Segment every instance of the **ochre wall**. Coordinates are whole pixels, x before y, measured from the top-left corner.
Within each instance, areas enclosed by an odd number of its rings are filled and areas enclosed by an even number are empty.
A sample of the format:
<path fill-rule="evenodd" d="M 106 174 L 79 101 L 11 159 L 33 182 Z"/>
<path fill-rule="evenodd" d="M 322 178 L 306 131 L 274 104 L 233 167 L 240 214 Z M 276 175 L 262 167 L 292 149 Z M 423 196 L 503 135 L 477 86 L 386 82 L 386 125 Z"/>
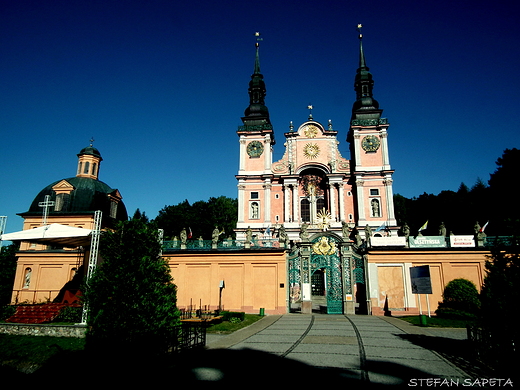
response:
<path fill-rule="evenodd" d="M 369 269 L 370 297 L 373 314 L 382 315 L 385 302 L 388 296 L 388 307 L 394 316 L 400 312 L 414 314 L 419 312 L 418 295 L 412 294 L 409 268 L 414 266 L 429 265 L 432 285 L 432 294 L 427 295 L 421 295 L 421 309 L 426 315 L 428 300 L 432 315 L 438 307 L 438 302 L 442 300 L 442 295 L 444 288 L 449 281 L 459 278 L 466 278 L 474 283 L 480 291 L 485 275 L 485 262 L 490 251 L 474 250 L 420 250 L 405 250 L 371 251 L 368 256 Z"/>
<path fill-rule="evenodd" d="M 218 308 L 219 302 L 220 281 L 224 281 L 225 287 L 222 291 L 222 305 L 224 310 L 235 311 L 243 311 L 247 313 L 258 313 L 260 308 L 264 308 L 266 314 L 282 314 L 287 312 L 286 295 L 286 256 L 284 251 L 262 252 L 245 251 L 238 252 L 192 253 L 187 252 L 179 253 L 163 253 L 169 263 L 174 281 L 178 288 L 177 299 L 178 308 L 185 308 L 191 305 L 200 306 L 208 306 L 213 310 Z"/>

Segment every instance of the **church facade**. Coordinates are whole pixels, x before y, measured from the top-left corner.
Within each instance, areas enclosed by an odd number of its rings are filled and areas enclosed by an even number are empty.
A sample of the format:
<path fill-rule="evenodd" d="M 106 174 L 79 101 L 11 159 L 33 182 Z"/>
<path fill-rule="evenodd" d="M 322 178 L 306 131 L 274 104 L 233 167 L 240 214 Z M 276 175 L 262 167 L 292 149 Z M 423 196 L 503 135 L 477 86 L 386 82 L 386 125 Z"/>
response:
<path fill-rule="evenodd" d="M 266 88 L 261 72 L 257 45 L 254 71 L 249 84 L 250 103 L 242 119 L 243 125 L 238 128 L 239 143 L 238 200 L 238 220 L 236 232 L 238 239 L 245 239 L 247 228 L 258 234 L 267 231 L 272 233 L 281 228 L 290 241 L 298 241 L 301 227 L 306 224 L 308 228 L 341 234 L 347 229 L 357 229 L 363 237 L 365 228 L 376 229 L 384 226 L 383 233 L 388 234 L 397 230 L 393 204 L 392 177 L 393 171 L 390 165 L 388 145 L 388 123 L 372 93 L 373 81 L 365 60 L 362 43 L 360 38 L 360 59 L 355 81 L 356 100 L 352 110 L 352 118 L 348 134 L 339 133 L 330 121 L 325 125 L 315 121 L 310 113 L 308 120 L 295 127 L 291 121 L 288 131 L 284 133 L 284 155 L 279 161 L 273 161 L 274 131 L 265 102 Z M 350 159 L 342 155 L 339 148 L 342 134 L 349 145 Z"/>

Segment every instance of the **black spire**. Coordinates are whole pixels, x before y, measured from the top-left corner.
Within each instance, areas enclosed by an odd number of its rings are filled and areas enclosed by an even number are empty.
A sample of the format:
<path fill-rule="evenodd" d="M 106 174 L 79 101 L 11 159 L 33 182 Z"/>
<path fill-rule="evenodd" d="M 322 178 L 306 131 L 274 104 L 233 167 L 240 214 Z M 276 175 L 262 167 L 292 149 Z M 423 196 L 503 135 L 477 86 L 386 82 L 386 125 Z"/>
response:
<path fill-rule="evenodd" d="M 247 132 L 258 131 L 263 133 L 268 132 L 272 132 L 272 127 L 269 116 L 269 111 L 265 104 L 266 89 L 264 80 L 260 70 L 259 49 L 260 33 L 256 32 L 255 35 L 257 37 L 255 45 L 256 49 L 254 69 L 249 86 L 248 92 L 249 96 L 249 105 L 246 109 L 242 118 L 242 121 L 244 125 L 239 127 L 238 132 Z M 272 137 L 272 143 L 274 143 L 274 137 Z"/>
<path fill-rule="evenodd" d="M 269 122 L 269 113 L 267 108 L 265 105 L 266 88 L 263 76 L 260 71 L 259 50 L 260 33 L 256 32 L 255 35 L 257 38 L 257 42 L 255 43 L 256 49 L 256 53 L 254 67 L 254 71 L 251 77 L 248 90 L 250 103 L 248 107 L 245 111 L 245 117 L 250 118 L 264 118 Z"/>
<path fill-rule="evenodd" d="M 358 24 L 360 46 L 359 57 L 359 67 L 358 67 L 355 79 L 354 88 L 356 92 L 356 101 L 353 106 L 352 113 L 352 119 L 358 119 L 379 118 L 382 112 L 379 108 L 379 104 L 373 97 L 373 87 L 374 83 L 372 76 L 366 63 L 365 57 L 363 49 L 361 29 L 361 24 Z"/>

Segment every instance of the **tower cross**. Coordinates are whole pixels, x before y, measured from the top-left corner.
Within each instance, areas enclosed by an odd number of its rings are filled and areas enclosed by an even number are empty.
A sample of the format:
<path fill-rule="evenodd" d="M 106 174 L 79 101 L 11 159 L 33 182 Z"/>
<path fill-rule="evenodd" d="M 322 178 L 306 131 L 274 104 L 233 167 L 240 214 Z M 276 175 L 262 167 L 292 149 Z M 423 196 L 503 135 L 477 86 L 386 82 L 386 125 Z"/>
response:
<path fill-rule="evenodd" d="M 50 200 L 50 195 L 45 195 L 44 201 L 43 202 L 39 202 L 38 205 L 39 207 L 43 207 L 43 212 L 42 225 L 45 226 L 47 225 L 47 219 L 49 208 L 50 206 L 54 206 L 55 204 L 55 202 Z"/>

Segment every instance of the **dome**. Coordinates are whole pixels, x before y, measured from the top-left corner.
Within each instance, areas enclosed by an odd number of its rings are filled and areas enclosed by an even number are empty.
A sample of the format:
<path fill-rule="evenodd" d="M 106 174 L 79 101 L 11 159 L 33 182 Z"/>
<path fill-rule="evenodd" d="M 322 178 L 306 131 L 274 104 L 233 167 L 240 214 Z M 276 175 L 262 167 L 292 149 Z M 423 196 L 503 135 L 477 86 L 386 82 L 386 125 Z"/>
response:
<path fill-rule="evenodd" d="M 104 222 L 108 220 L 104 217 L 108 217 L 113 220 L 124 220 L 128 219 L 126 208 L 123 202 L 119 200 L 120 196 L 117 189 L 113 189 L 102 181 L 86 177 L 75 177 L 59 180 L 50 184 L 41 190 L 34 199 L 28 211 L 19 215 L 23 217 L 28 216 L 43 215 L 43 208 L 39 206 L 39 203 L 44 201 L 46 195 L 50 195 L 50 200 L 54 202 L 54 207 L 49 207 L 48 216 L 62 216 L 82 214 L 92 214 L 98 210 L 102 210 Z M 73 188 L 69 193 L 58 195 L 53 189 L 57 184 L 62 182 L 70 184 Z M 117 204 L 117 208 L 114 213 L 113 203 L 113 199 L 118 199 Z M 82 150 L 92 149 L 89 151 L 100 153 L 94 148 L 88 147 Z M 63 195 L 59 202 L 56 198 Z"/>
<path fill-rule="evenodd" d="M 79 152 L 77 156 L 87 155 L 91 155 L 99 158 L 102 159 L 102 158 L 99 151 L 91 145 L 89 146 L 84 148 Z"/>

